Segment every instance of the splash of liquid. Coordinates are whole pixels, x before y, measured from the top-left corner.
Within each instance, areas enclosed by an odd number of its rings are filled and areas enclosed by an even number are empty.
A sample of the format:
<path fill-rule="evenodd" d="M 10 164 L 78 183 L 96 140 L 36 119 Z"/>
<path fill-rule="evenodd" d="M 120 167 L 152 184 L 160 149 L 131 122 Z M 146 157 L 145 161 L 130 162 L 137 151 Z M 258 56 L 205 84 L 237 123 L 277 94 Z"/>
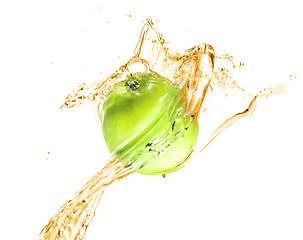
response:
<path fill-rule="evenodd" d="M 203 114 L 207 111 L 207 107 L 204 101 L 205 97 L 210 94 L 214 88 L 218 88 L 222 90 L 227 94 L 229 91 L 238 90 L 246 97 L 254 97 L 262 91 L 263 97 L 282 93 L 287 91 L 286 85 L 277 85 L 269 87 L 258 92 L 254 92 L 248 91 L 239 85 L 237 81 L 233 78 L 233 70 L 243 68 L 244 62 L 236 64 L 233 57 L 228 54 L 216 54 L 212 46 L 208 44 L 204 43 L 189 49 L 182 54 L 170 50 L 162 36 L 153 25 L 152 20 L 147 20 L 141 31 L 140 37 L 134 51 L 134 56 L 131 58 L 117 70 L 107 78 L 98 82 L 90 84 L 82 83 L 66 97 L 65 102 L 62 104 L 61 109 L 75 107 L 83 103 L 92 101 L 99 102 L 99 108 L 104 98 L 114 87 L 119 82 L 125 80 L 126 75 L 139 70 L 149 70 L 151 69 L 169 80 L 181 86 L 186 86 L 185 97 L 188 104 L 188 111 L 194 114 L 198 117 L 202 107 Z"/>
<path fill-rule="evenodd" d="M 88 226 L 94 216 L 97 207 L 105 188 L 112 183 L 116 181 L 124 178 L 134 171 L 132 166 L 125 166 L 114 157 L 113 157 L 105 167 L 99 172 L 77 192 L 72 200 L 67 201 L 53 217 L 49 220 L 48 224 L 44 227 L 37 240 L 55 239 L 66 240 L 74 239 L 72 240 L 80 240 L 84 238 Z"/>
<path fill-rule="evenodd" d="M 209 138 L 206 144 L 200 149 L 195 149 L 195 152 L 182 162 L 181 168 L 185 165 L 206 147 L 213 139 L 234 122 L 253 113 L 255 107 L 258 99 L 285 92 L 287 87 L 280 85 L 266 88 L 256 93 L 251 92 L 246 90 L 237 83 L 233 78 L 232 73 L 232 69 L 240 67 L 244 64 L 237 66 L 234 61 L 232 56 L 227 54 L 219 55 L 215 55 L 214 49 L 208 44 L 201 44 L 188 50 L 183 54 L 170 51 L 161 35 L 153 26 L 152 21 L 147 20 L 141 32 L 139 40 L 135 49 L 135 55 L 131 58 L 116 71 L 106 79 L 93 84 L 82 84 L 75 90 L 69 94 L 61 108 L 71 108 L 79 105 L 87 101 L 93 101 L 97 103 L 97 112 L 100 112 L 102 101 L 109 92 L 113 89 L 116 84 L 125 79 L 126 75 L 141 69 L 147 70 L 151 69 L 175 83 L 186 88 L 183 97 L 187 105 L 187 114 L 197 118 L 209 111 L 206 99 L 216 88 L 222 90 L 226 96 L 232 91 L 236 90 L 242 93 L 246 97 L 251 97 L 250 103 L 246 110 L 227 119 L 218 127 Z M 54 239 L 67 240 L 79 240 L 83 239 L 88 226 L 94 216 L 97 207 L 105 188 L 113 182 L 121 179 L 132 173 L 137 166 L 133 164 L 126 165 L 121 163 L 117 157 L 113 156 L 109 163 L 86 184 L 78 191 L 73 199 L 66 202 L 57 213 L 50 220 L 40 233 L 38 240 L 50 240 Z M 215 60 L 222 60 L 228 63 L 230 67 L 223 67 L 218 64 L 215 65 Z"/>

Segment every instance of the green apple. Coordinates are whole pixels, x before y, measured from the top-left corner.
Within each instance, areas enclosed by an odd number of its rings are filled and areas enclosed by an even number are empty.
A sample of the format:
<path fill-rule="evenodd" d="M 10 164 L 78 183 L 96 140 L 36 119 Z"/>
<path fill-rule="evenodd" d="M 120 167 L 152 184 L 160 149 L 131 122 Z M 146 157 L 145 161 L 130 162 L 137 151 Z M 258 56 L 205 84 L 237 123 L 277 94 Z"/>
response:
<path fill-rule="evenodd" d="M 110 93 L 105 98 L 100 116 L 104 138 L 111 153 L 116 154 L 120 160 L 128 164 L 136 164 L 136 171 L 145 174 L 165 174 L 179 169 L 184 159 L 186 159 L 192 151 L 196 142 L 198 134 L 198 122 L 186 114 L 186 105 L 182 97 L 182 87 L 172 83 L 160 75 L 151 71 L 127 76 L 126 80 L 118 83 Z"/>

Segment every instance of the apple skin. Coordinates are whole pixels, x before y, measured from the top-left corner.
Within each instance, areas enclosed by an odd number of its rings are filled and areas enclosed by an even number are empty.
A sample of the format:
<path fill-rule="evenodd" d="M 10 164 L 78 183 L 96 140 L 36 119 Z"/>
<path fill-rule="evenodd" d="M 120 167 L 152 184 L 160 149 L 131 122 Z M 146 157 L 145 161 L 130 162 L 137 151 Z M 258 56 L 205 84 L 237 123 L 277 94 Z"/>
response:
<path fill-rule="evenodd" d="M 114 88 L 106 97 L 103 104 L 102 110 L 99 116 L 101 121 L 104 138 L 111 153 L 116 154 L 120 160 L 128 164 L 136 164 L 135 171 L 144 174 L 154 175 L 159 174 L 165 174 L 179 169 L 183 160 L 187 158 L 194 148 L 198 134 L 198 122 L 190 117 L 186 115 L 186 105 L 182 98 L 182 89 L 155 72 L 150 71 L 142 73 L 137 73 L 127 77 L 127 79 L 117 84 Z"/>

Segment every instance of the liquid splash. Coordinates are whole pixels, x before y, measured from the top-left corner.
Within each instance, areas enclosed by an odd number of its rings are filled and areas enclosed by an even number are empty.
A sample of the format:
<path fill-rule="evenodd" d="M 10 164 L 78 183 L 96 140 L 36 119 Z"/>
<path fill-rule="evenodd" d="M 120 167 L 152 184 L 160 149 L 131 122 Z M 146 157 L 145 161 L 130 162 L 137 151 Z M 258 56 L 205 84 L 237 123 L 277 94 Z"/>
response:
<path fill-rule="evenodd" d="M 286 92 L 288 91 L 286 85 L 277 85 L 265 88 L 258 92 L 252 92 L 245 89 L 233 78 L 233 70 L 243 68 L 244 63 L 235 64 L 234 57 L 228 54 L 216 54 L 212 46 L 208 44 L 204 43 L 187 50 L 182 54 L 172 51 L 167 47 L 167 43 L 162 36 L 154 26 L 151 20 L 147 20 L 143 27 L 137 44 L 134 51 L 134 56 L 128 60 L 117 70 L 105 79 L 95 83 L 89 84 L 83 83 L 79 84 L 78 88 L 71 92 L 66 98 L 60 109 L 76 107 L 86 102 L 98 102 L 100 107 L 104 98 L 114 87 L 119 82 L 125 80 L 127 75 L 140 71 L 152 70 L 156 72 L 181 87 L 186 86 L 187 90 L 185 93 L 188 105 L 188 110 L 198 118 L 200 106 L 205 113 L 207 109 L 206 103 L 204 102 L 205 96 L 210 94 L 214 88 L 218 88 L 225 92 L 226 97 L 230 91 L 237 90 L 241 92 L 244 97 L 253 97 L 261 93 L 262 98 Z M 291 75 L 290 78 L 295 78 L 295 75 Z"/>
<path fill-rule="evenodd" d="M 105 188 L 106 187 L 116 181 L 124 178 L 134 171 L 132 166 L 125 166 L 114 157 L 113 157 L 106 166 L 89 181 L 77 192 L 72 200 L 67 201 L 53 217 L 49 220 L 48 224 L 44 227 L 37 240 L 55 239 L 66 240 L 74 239 L 72 240 L 80 240 L 84 238 L 88 226 L 94 216 L 97 207 Z"/>
<path fill-rule="evenodd" d="M 195 118 L 204 117 L 207 112 L 211 109 L 206 101 L 209 95 L 217 89 L 223 90 L 225 97 L 236 91 L 240 92 L 244 98 L 249 98 L 250 102 L 248 106 L 244 111 L 232 116 L 228 118 L 220 125 L 216 129 L 201 148 L 197 148 L 180 164 L 179 168 L 183 167 L 199 154 L 203 149 L 225 129 L 233 123 L 241 118 L 251 115 L 254 111 L 258 100 L 270 96 L 288 91 L 285 85 L 277 85 L 259 90 L 257 93 L 248 91 L 237 83 L 233 78 L 232 70 L 243 67 L 243 62 L 237 65 L 232 56 L 226 54 L 216 55 L 212 46 L 208 44 L 201 44 L 185 51 L 184 54 L 173 52 L 167 47 L 167 44 L 160 33 L 155 29 L 151 20 L 147 20 L 142 30 L 132 58 L 131 58 L 116 71 L 104 80 L 91 84 L 80 84 L 77 89 L 70 93 L 60 108 L 70 108 L 78 106 L 86 102 L 95 102 L 97 105 L 97 111 L 99 114 L 103 99 L 114 88 L 116 84 L 126 79 L 127 75 L 140 71 L 153 70 L 171 81 L 185 88 L 183 96 L 187 105 L 187 114 Z M 112 183 L 125 177 L 134 172 L 138 165 L 132 164 L 126 165 L 121 163 L 116 155 L 112 157 L 108 164 L 77 192 L 72 200 L 67 201 L 55 215 L 50 220 L 40 233 L 38 240 L 50 240 L 54 239 L 63 240 L 80 240 L 84 238 L 88 226 L 93 218 L 100 199 L 106 187 Z M 219 62 L 224 61 L 223 67 Z"/>

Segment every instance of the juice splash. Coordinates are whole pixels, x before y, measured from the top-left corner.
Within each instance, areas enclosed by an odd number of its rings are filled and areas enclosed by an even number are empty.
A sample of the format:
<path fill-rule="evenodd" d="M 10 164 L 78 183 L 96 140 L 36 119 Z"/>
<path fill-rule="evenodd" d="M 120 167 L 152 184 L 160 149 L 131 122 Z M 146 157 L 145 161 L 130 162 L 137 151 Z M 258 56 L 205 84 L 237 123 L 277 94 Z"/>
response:
<path fill-rule="evenodd" d="M 48 224 L 44 227 L 37 240 L 56 239 L 66 240 L 70 239 L 79 240 L 84 238 L 88 226 L 94 216 L 97 206 L 104 191 L 105 187 L 118 180 L 122 179 L 132 173 L 133 167 L 124 165 L 114 157 L 113 157 L 106 166 L 89 181 L 77 192 L 72 200 L 67 201 L 53 217 L 49 220 Z"/>
<path fill-rule="evenodd" d="M 269 96 L 286 92 L 286 86 L 282 85 L 277 85 L 265 88 L 256 92 L 248 91 L 239 85 L 233 78 L 232 71 L 236 68 L 242 67 L 243 64 L 236 65 L 232 56 L 226 54 L 220 55 L 216 55 L 212 46 L 208 44 L 201 44 L 188 50 L 183 54 L 172 52 L 167 46 L 165 41 L 162 36 L 153 26 L 151 21 L 147 20 L 141 32 L 139 40 L 136 47 L 134 56 L 131 58 L 116 71 L 104 80 L 93 84 L 82 84 L 75 90 L 69 94 L 61 108 L 70 108 L 75 107 L 85 102 L 95 102 L 97 105 L 97 114 L 101 112 L 102 105 L 107 95 L 121 82 L 125 80 L 128 76 L 139 72 L 152 71 L 156 72 L 178 86 L 183 89 L 181 97 L 186 104 L 186 111 L 185 116 L 189 117 L 194 121 L 204 117 L 211 109 L 208 99 L 218 89 L 227 96 L 231 95 L 235 92 L 240 93 L 243 98 L 249 99 L 249 103 L 245 110 L 226 119 L 215 129 L 204 144 L 196 146 L 185 159 L 176 166 L 176 170 L 185 166 L 225 129 L 233 123 L 241 118 L 251 115 L 254 111 L 258 100 Z M 109 163 L 85 185 L 78 191 L 73 199 L 65 203 L 56 215 L 53 216 L 37 238 L 40 240 L 45 239 L 71 239 L 83 239 L 88 226 L 94 215 L 95 210 L 106 187 L 115 181 L 123 178 L 136 171 L 142 162 L 121 162 L 118 155 L 113 154 Z M 219 64 L 214 65 L 218 60 Z M 220 61 L 224 63 L 220 66 Z"/>

